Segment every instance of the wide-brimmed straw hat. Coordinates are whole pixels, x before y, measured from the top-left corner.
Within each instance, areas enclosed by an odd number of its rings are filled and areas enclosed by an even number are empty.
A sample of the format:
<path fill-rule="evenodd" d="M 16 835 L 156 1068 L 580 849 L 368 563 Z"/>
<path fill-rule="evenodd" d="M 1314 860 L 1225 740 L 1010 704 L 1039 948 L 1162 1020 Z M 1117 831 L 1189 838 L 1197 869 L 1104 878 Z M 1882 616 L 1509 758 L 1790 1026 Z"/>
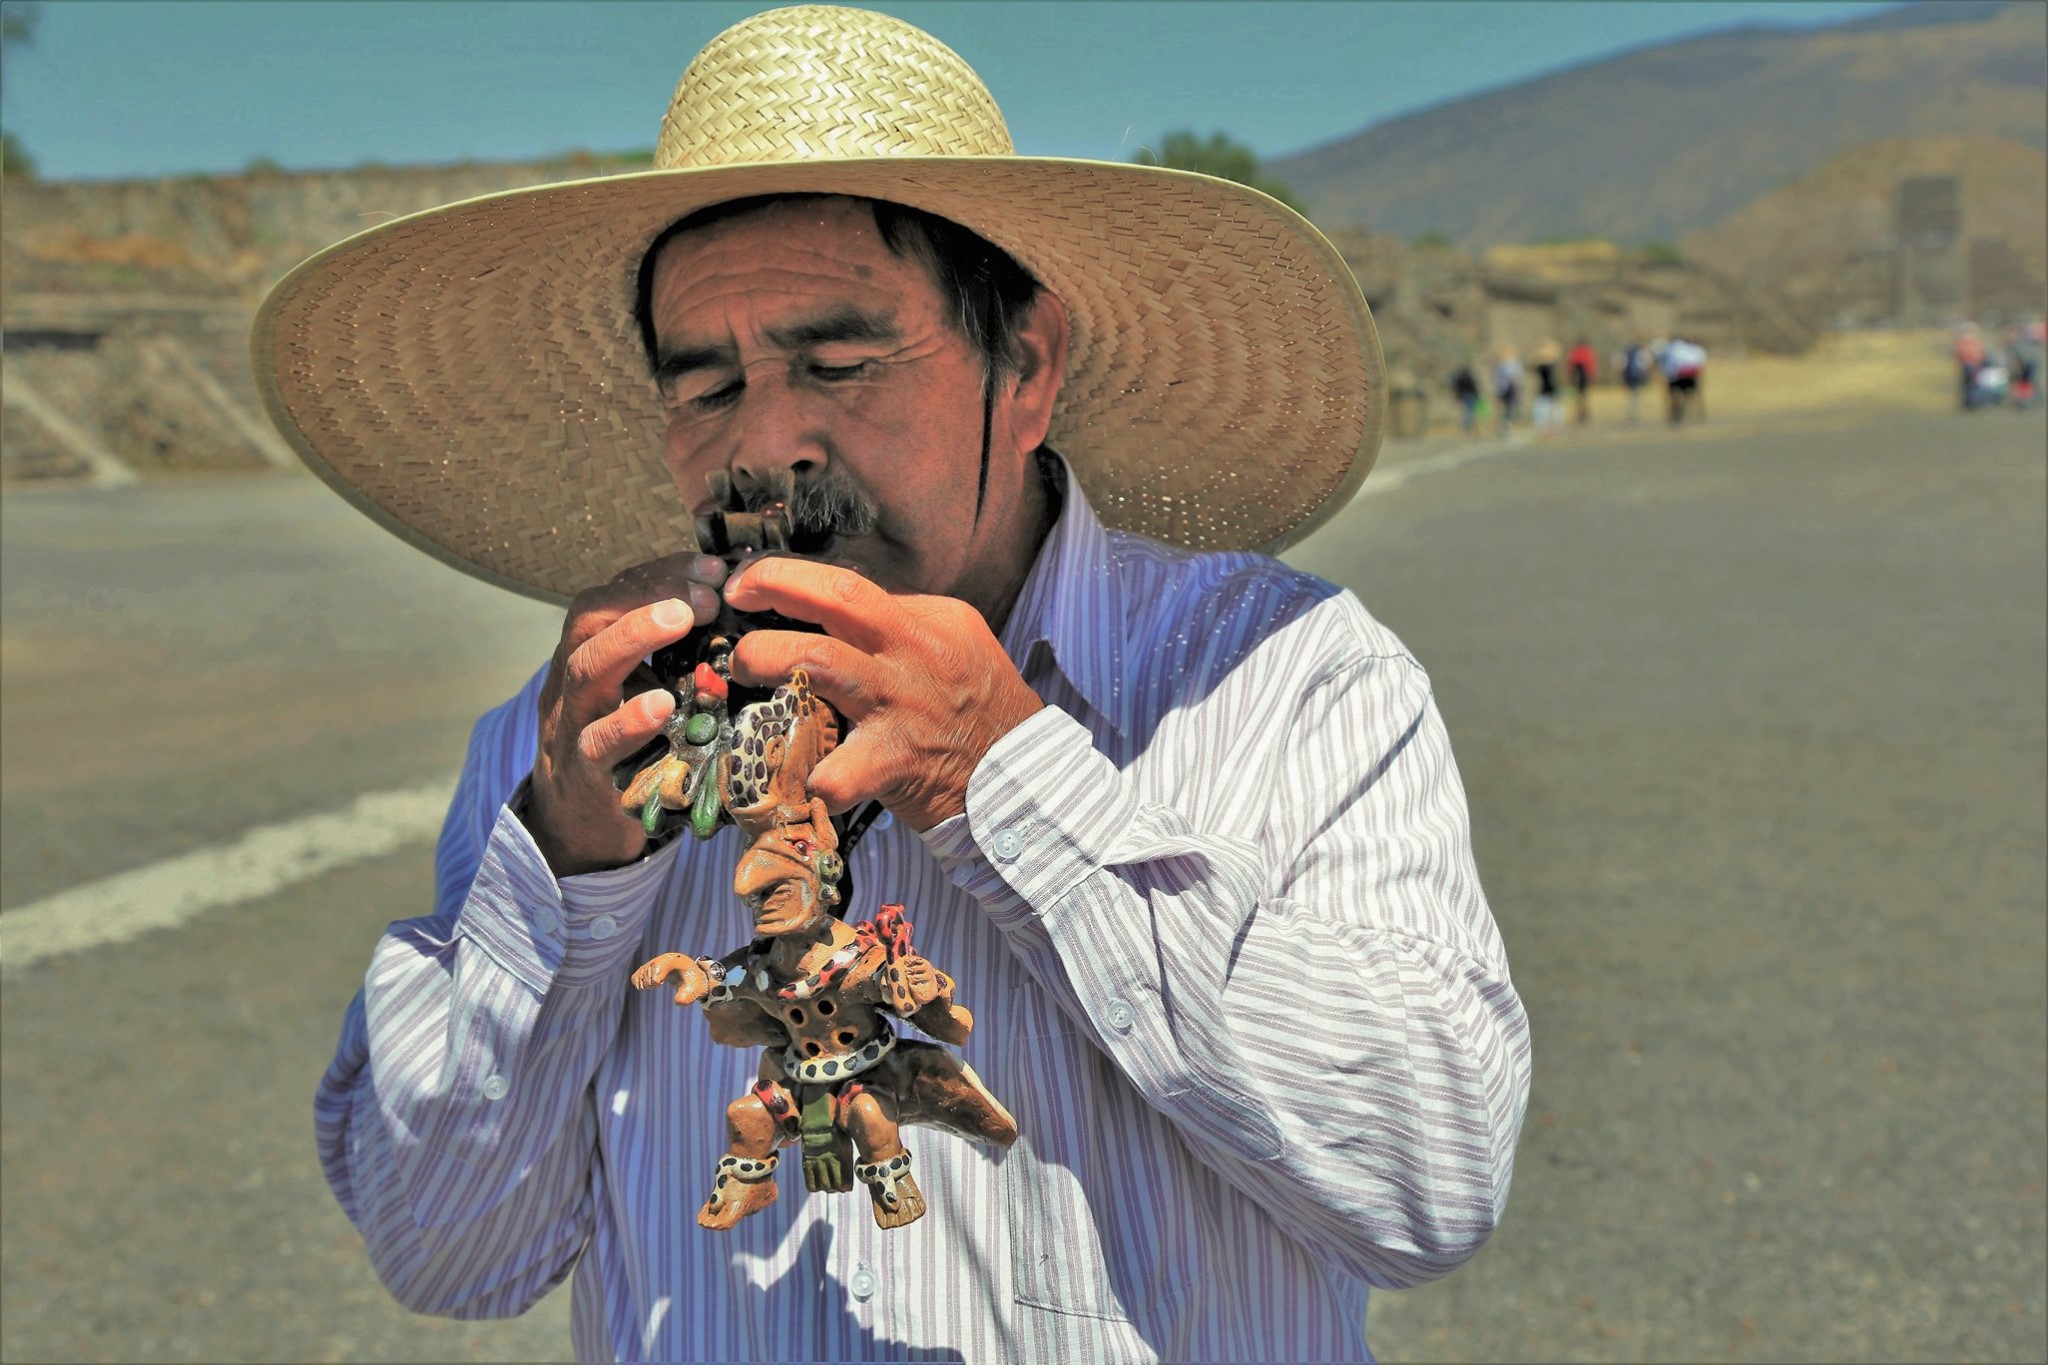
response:
<path fill-rule="evenodd" d="M 257 381 L 270 415 L 310 467 L 367 514 L 412 544 L 482 579 L 557 603 L 637 562 L 695 547 L 691 510 L 662 465 L 664 415 L 633 316 L 636 269 L 650 243 L 670 222 L 711 203 L 774 192 L 837 193 L 897 201 L 963 224 L 1010 253 L 1066 304 L 1072 325 L 1068 366 L 1049 440 L 1068 459 L 1105 523 L 1194 549 L 1278 549 L 1295 542 L 1345 504 L 1365 476 L 1380 443 L 1384 367 L 1369 310 L 1341 255 L 1308 222 L 1267 196 L 1228 181 L 1156 167 L 1016 156 L 1002 115 L 978 77 L 956 53 L 912 25 L 868 11 L 805 5 L 763 13 L 716 36 L 686 69 L 662 125 L 652 171 L 534 187 L 448 205 L 382 225 L 317 254 L 284 277 L 263 304 L 252 336 Z"/>

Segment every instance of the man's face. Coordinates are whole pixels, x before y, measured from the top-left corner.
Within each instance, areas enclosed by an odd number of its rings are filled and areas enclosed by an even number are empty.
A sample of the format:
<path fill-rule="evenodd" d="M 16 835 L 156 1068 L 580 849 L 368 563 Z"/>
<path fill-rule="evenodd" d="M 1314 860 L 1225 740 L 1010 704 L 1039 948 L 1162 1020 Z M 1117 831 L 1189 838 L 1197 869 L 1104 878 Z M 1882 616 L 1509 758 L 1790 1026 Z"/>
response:
<path fill-rule="evenodd" d="M 821 883 L 809 859 L 810 844 L 794 842 L 783 831 L 771 831 L 751 844 L 736 868 L 734 888 L 754 917 L 754 934 L 765 938 L 816 930 L 829 916 L 823 900 Z"/>
<path fill-rule="evenodd" d="M 1030 559 L 1016 563 L 1023 522 L 1039 514 L 1029 459 L 1045 429 L 1019 401 L 1020 383 L 998 381 L 986 493 L 976 509 L 982 445 L 984 367 L 980 353 L 954 325 L 924 265 L 891 253 L 863 202 L 828 199 L 775 205 L 672 240 L 656 264 L 650 296 L 660 382 L 667 407 L 666 461 L 684 497 L 700 512 L 708 506 L 707 472 L 728 470 L 742 488 L 784 468 L 801 483 L 839 484 L 869 501 L 877 515 L 866 533 L 836 534 L 809 549 L 895 590 L 946 594 L 984 606 L 1020 581 Z"/>

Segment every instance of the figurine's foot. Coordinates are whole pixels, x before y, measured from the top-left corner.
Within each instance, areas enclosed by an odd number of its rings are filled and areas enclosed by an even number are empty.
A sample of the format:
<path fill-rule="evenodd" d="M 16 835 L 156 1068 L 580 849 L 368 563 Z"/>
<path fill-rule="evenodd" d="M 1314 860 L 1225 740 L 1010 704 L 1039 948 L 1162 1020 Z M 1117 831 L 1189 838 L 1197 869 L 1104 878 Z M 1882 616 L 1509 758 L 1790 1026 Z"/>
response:
<path fill-rule="evenodd" d="M 905 1226 L 925 1215 L 926 1206 L 919 1189 L 909 1170 L 910 1155 L 907 1149 L 888 1159 L 855 1165 L 856 1178 L 868 1185 L 877 1226 L 885 1230 Z"/>
<path fill-rule="evenodd" d="M 728 1153 L 719 1160 L 713 1194 L 697 1215 L 698 1225 L 715 1230 L 729 1229 L 745 1217 L 769 1206 L 778 1197 L 778 1189 L 773 1177 L 779 1160 L 773 1153 L 764 1159 L 738 1157 Z"/>

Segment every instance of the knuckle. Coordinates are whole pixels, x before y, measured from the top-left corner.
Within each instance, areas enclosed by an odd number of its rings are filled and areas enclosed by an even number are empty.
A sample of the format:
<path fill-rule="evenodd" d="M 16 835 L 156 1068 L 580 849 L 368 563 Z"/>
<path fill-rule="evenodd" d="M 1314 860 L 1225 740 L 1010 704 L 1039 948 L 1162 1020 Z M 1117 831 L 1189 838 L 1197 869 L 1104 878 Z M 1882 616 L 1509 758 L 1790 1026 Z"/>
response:
<path fill-rule="evenodd" d="M 797 664 L 813 671 L 837 675 L 847 661 L 849 651 L 844 644 L 827 636 L 808 637 L 808 642 L 797 654 Z"/>
<path fill-rule="evenodd" d="M 570 689 L 580 690 L 591 685 L 595 678 L 595 663 L 591 641 L 587 640 L 571 650 L 564 660 L 563 671 L 565 683 Z"/>
<path fill-rule="evenodd" d="M 605 717 L 586 726 L 579 734 L 576 747 L 580 757 L 594 765 L 601 763 L 617 738 L 617 726 L 613 717 Z"/>

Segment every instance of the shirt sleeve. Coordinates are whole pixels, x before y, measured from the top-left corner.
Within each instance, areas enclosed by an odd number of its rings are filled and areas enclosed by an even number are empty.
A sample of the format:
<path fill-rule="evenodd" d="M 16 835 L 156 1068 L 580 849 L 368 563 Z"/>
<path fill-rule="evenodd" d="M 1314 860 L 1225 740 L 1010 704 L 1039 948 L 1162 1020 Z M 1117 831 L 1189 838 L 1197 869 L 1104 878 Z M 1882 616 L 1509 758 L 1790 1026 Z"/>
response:
<path fill-rule="evenodd" d="M 391 924 L 377 945 L 363 986 L 347 1010 L 337 1052 L 316 1093 L 316 1132 L 324 1173 L 390 1292 L 413 1311 L 462 1318 L 513 1317 L 565 1279 L 594 1225 L 591 1171 L 597 1123 L 591 1081 L 622 1012 L 632 954 L 674 849 L 623 868 L 556 881 L 510 804 L 534 759 L 539 675 L 519 696 L 479 720 L 436 854 L 437 905 L 432 915 Z"/>
<path fill-rule="evenodd" d="M 1243 766 L 1234 779 L 1266 795 L 1242 828 L 1219 827 L 1216 804 L 1190 799 L 1210 828 L 1173 804 L 1143 800 L 1074 718 L 1049 706 L 996 744 L 972 778 L 965 813 L 926 834 L 953 880 L 982 904 L 1038 979 L 1139 1089 L 1224 1176 L 1352 1273 L 1379 1287 L 1408 1286 L 1447 1274 L 1481 1246 L 1503 1211 L 1529 1082 L 1528 1026 L 1474 868 L 1464 794 L 1426 677 L 1410 658 L 1356 657 L 1297 691 L 1292 723 L 1262 766 Z"/>

